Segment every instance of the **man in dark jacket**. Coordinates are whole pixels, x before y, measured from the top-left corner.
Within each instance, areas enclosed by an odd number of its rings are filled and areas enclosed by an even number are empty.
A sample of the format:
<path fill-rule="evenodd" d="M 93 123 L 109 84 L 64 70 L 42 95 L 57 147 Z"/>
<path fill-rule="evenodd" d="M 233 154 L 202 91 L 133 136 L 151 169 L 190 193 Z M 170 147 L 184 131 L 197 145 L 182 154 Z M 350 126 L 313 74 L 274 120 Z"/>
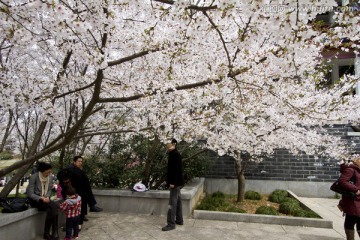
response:
<path fill-rule="evenodd" d="M 93 212 L 98 212 L 102 211 L 102 209 L 96 206 L 96 201 L 91 188 L 88 176 L 86 174 L 82 169 L 83 163 L 83 158 L 80 156 L 75 156 L 73 159 L 73 163 L 68 167 L 71 185 L 76 189 L 77 194 L 81 196 L 82 200 L 81 209 L 80 222 L 80 226 L 82 225 L 84 220 L 85 220 L 85 215 L 87 215 L 87 205 L 91 206 L 90 207 L 90 211 Z"/>
<path fill-rule="evenodd" d="M 181 198 L 181 189 L 184 184 L 184 175 L 183 170 L 182 159 L 180 154 L 176 148 L 177 141 L 174 138 L 170 143 L 166 145 L 168 153 L 167 178 L 165 179 L 170 190 L 169 205 L 167 216 L 167 225 L 161 229 L 164 231 L 174 230 L 176 224 L 183 225 L 182 203 Z"/>

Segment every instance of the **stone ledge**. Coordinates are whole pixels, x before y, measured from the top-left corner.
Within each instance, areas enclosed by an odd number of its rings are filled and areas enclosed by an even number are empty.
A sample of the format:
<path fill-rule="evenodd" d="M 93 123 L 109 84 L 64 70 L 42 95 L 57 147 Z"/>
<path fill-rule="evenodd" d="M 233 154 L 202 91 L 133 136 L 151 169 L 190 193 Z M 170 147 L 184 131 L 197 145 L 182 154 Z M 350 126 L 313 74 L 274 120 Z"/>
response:
<path fill-rule="evenodd" d="M 98 189 L 94 189 L 93 192 L 99 207 L 103 207 L 104 211 L 113 212 L 143 214 L 166 215 L 167 213 L 169 197 L 169 190 L 151 190 L 144 192 L 134 192 L 130 190 L 122 190 L 106 189 L 102 190 Z M 183 213 L 184 217 L 190 216 L 196 204 L 204 190 L 204 178 L 196 178 L 182 188 L 181 192 L 183 207 Z"/>
<path fill-rule="evenodd" d="M 44 224 L 46 215 L 46 211 L 40 211 L 36 208 L 30 208 L 24 211 L 15 213 L 0 213 L 0 236 L 6 236 L 6 239 L 17 240 L 31 239 L 35 239 L 39 236 L 43 234 L 44 228 Z M 61 212 L 59 212 L 59 226 L 65 224 L 65 215 Z M 21 231 L 21 234 L 18 232 Z"/>
<path fill-rule="evenodd" d="M 21 212 L 13 213 L 0 213 L 0 227 L 22 220 L 22 219 L 30 217 L 40 213 L 36 208 L 30 208 L 26 210 Z"/>
<path fill-rule="evenodd" d="M 226 221 L 247 222 L 267 224 L 275 224 L 282 225 L 299 226 L 319 228 L 327 228 L 332 229 L 333 225 L 332 221 L 329 221 L 321 219 L 316 219 L 296 217 L 275 216 L 255 214 L 250 214 L 221 212 L 200 210 L 194 210 L 194 218 L 197 219 L 215 220 Z"/>

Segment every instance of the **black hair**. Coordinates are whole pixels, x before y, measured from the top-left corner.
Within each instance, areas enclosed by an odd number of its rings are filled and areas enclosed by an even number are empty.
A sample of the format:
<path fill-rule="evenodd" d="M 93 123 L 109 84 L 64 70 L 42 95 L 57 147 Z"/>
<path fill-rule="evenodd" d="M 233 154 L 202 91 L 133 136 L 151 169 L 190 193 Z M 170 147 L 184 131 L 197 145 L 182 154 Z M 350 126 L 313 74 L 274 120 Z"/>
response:
<path fill-rule="evenodd" d="M 82 158 L 82 156 L 78 155 L 79 156 L 74 156 L 73 158 L 73 162 L 75 162 L 80 158 Z"/>
<path fill-rule="evenodd" d="M 171 141 L 171 143 L 176 145 L 177 143 L 177 141 L 174 137 Z"/>
<path fill-rule="evenodd" d="M 52 169 L 52 168 L 51 164 L 44 162 L 38 162 L 38 171 L 43 172 L 47 170 Z"/>
<path fill-rule="evenodd" d="M 70 185 L 66 187 L 66 195 L 71 196 L 76 194 L 76 192 L 75 188 L 74 188 Z"/>

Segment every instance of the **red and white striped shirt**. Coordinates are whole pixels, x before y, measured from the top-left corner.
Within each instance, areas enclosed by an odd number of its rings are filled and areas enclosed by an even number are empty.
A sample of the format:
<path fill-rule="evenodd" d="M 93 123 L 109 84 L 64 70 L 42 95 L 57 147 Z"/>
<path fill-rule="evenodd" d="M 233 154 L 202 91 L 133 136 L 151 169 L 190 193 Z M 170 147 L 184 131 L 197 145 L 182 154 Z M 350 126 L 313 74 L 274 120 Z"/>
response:
<path fill-rule="evenodd" d="M 60 205 L 60 209 L 65 212 L 66 218 L 70 218 L 78 216 L 81 214 L 81 197 L 77 194 L 72 197 L 67 199 L 62 203 Z"/>

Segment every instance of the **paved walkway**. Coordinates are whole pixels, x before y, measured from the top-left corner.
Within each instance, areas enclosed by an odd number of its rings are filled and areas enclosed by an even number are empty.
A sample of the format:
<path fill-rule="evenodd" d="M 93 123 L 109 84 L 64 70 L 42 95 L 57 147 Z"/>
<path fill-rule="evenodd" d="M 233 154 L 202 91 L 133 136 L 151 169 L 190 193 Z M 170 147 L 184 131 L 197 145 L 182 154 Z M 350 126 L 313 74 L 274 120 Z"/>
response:
<path fill-rule="evenodd" d="M 203 220 L 188 218 L 183 226 L 179 226 L 174 230 L 167 232 L 160 231 L 165 224 L 166 220 L 166 216 L 139 215 L 131 214 L 125 214 L 104 212 L 96 213 L 90 213 L 88 216 L 89 221 L 84 224 L 83 229 L 80 233 L 80 239 L 85 240 L 183 240 L 232 240 L 236 239 L 267 240 L 337 240 L 344 239 L 344 235 L 342 225 L 344 220 L 340 212 L 336 206 L 339 201 L 335 199 L 315 198 L 300 198 L 304 203 L 313 209 L 324 218 L 334 222 L 334 229 L 317 228 L 253 223 L 223 221 Z M 61 231 L 60 235 L 63 239 L 65 233 Z M 43 239 L 40 236 L 37 240 Z"/>

